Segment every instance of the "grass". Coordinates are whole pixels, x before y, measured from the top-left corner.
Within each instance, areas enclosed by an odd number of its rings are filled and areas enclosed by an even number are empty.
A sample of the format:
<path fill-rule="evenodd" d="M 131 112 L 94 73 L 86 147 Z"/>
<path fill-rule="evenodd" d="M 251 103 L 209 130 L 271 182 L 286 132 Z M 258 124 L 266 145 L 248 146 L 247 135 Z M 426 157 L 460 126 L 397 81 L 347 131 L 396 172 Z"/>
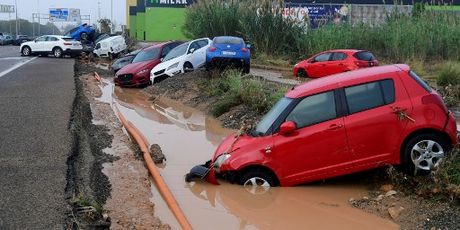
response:
<path fill-rule="evenodd" d="M 213 116 L 217 117 L 229 111 L 234 107 L 241 105 L 245 106 L 250 110 L 260 115 L 266 113 L 284 94 L 288 88 L 283 86 L 268 84 L 263 80 L 246 76 L 242 76 L 240 72 L 235 70 L 227 70 L 219 76 L 215 76 L 209 79 L 203 80 L 198 84 L 199 88 L 205 92 L 210 97 L 218 96 L 220 99 L 210 106 L 210 111 Z"/>

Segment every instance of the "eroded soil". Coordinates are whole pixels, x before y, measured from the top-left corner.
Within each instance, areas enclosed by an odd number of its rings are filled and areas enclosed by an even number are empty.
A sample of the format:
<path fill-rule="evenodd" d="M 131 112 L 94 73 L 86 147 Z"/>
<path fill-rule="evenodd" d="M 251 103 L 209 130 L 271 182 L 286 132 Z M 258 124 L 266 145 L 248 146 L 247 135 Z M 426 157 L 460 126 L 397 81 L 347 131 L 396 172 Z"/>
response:
<path fill-rule="evenodd" d="M 148 178 L 148 173 L 142 161 L 137 157 L 136 148 L 128 137 L 123 131 L 122 126 L 112 110 L 112 105 L 103 99 L 100 84 L 93 76 L 94 71 L 98 71 L 102 75 L 110 73 L 87 65 L 77 63 L 77 70 L 85 95 L 88 99 L 90 105 L 93 118 L 93 123 L 105 127 L 107 133 L 113 137 L 109 146 L 103 149 L 104 153 L 114 158 L 113 161 L 102 164 L 102 172 L 107 178 L 111 188 L 110 195 L 103 206 L 104 212 L 111 218 L 111 229 L 171 229 L 168 225 L 164 224 L 154 215 L 155 211 L 155 206 L 150 200 L 151 195 L 150 190 L 150 182 Z"/>

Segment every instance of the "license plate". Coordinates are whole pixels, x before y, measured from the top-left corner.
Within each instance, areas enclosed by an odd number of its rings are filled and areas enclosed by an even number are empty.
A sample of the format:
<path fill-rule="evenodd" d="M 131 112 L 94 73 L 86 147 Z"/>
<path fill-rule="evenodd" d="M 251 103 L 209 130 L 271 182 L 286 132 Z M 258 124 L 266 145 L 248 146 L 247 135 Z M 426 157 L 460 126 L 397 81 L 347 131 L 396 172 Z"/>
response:
<path fill-rule="evenodd" d="M 236 52 L 226 51 L 222 51 L 222 54 L 225 55 L 232 55 L 232 56 L 236 55 Z"/>

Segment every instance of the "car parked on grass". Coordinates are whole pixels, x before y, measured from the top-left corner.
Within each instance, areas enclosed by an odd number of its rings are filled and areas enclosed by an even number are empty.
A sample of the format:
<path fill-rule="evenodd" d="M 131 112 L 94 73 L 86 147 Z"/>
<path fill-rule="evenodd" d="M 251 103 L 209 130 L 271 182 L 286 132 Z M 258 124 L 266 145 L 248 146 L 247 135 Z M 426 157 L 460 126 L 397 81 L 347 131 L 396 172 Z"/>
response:
<path fill-rule="evenodd" d="M 81 42 L 80 42 L 68 37 L 56 35 L 45 35 L 40 37 L 39 37 L 32 41 L 22 43 L 19 50 L 23 56 L 27 56 L 36 54 L 41 55 L 46 55 L 52 54 L 54 57 L 59 58 L 65 55 L 69 55 L 72 57 L 80 55 L 82 51 L 82 46 Z"/>
<path fill-rule="evenodd" d="M 246 44 L 242 38 L 229 36 L 220 36 L 214 38 L 210 46 L 207 50 L 206 55 L 206 69 L 210 69 L 216 67 L 221 68 L 231 66 L 242 68 L 244 73 L 250 73 L 250 56 L 251 58 L 250 46 Z"/>
<path fill-rule="evenodd" d="M 18 46 L 25 42 L 31 41 L 31 39 L 26 35 L 17 35 L 14 41 L 13 40 L 13 44 Z"/>
<path fill-rule="evenodd" d="M 293 69 L 293 76 L 307 78 L 305 77 L 314 78 L 322 77 L 338 73 L 350 71 L 362 68 L 377 66 L 380 65 L 378 61 L 371 52 L 364 50 L 343 49 L 341 50 L 331 50 L 319 53 L 307 59 L 296 64 Z"/>
<path fill-rule="evenodd" d="M 182 73 L 188 72 L 192 71 L 201 67 L 205 64 L 206 58 L 206 50 L 209 46 L 212 41 L 208 38 L 200 38 L 180 45 L 176 47 L 163 58 L 162 62 L 153 68 L 150 74 L 150 79 L 153 84 L 156 78 L 167 77 L 171 77 L 177 74 Z"/>
<path fill-rule="evenodd" d="M 220 176 L 232 182 L 252 186 L 290 186 L 375 168 L 387 165 L 401 165 L 410 173 L 417 171 L 426 172 L 436 168 L 449 151 L 457 142 L 457 129 L 454 116 L 447 108 L 439 94 L 405 65 L 390 65 L 353 71 L 311 81 L 296 87 L 285 94 L 249 134 L 228 136 L 217 149 L 211 161 L 204 165 L 194 167 L 186 179 L 190 181 L 194 176 L 212 175 L 207 168 L 211 168 Z"/>
<path fill-rule="evenodd" d="M 141 50 L 135 57 L 132 62 L 121 69 L 117 72 L 114 80 L 116 85 L 129 87 L 150 85 L 150 73 L 153 68 L 160 63 L 162 58 L 163 58 L 173 49 L 177 46 L 183 42 L 167 42 L 148 47 Z"/>
<path fill-rule="evenodd" d="M 72 29 L 65 34 L 66 37 L 70 37 L 76 40 L 81 41 L 87 41 L 92 39 L 95 33 L 95 29 L 91 26 L 86 23 Z"/>
<path fill-rule="evenodd" d="M 123 36 L 119 35 L 116 36 L 110 37 L 99 41 L 96 45 L 92 53 L 98 57 L 108 57 L 112 59 L 116 57 L 127 49 L 127 45 Z"/>
<path fill-rule="evenodd" d="M 139 50 L 136 50 L 124 55 L 123 57 L 117 59 L 112 63 L 111 68 L 114 72 L 115 73 L 116 73 L 125 66 L 131 63 L 135 57 L 141 50 L 142 49 L 137 49 Z"/>
<path fill-rule="evenodd" d="M 7 35 L 3 34 L 5 35 L 0 35 L 0 45 L 7 45 L 12 44 L 14 40 L 12 36 L 11 35 Z"/>

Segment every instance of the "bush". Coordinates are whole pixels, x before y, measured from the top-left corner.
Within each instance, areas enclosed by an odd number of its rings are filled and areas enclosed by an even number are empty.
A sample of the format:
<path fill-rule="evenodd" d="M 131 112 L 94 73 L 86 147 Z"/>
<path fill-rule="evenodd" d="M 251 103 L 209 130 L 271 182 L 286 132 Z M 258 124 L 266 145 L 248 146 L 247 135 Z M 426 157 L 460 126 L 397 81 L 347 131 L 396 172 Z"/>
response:
<path fill-rule="evenodd" d="M 456 85 L 460 84 L 460 64 L 458 63 L 447 63 L 442 66 L 441 67 L 438 76 L 437 80 L 437 84 L 441 86 Z"/>
<path fill-rule="evenodd" d="M 330 49 L 339 49 L 348 48 L 369 50 L 375 53 L 379 59 L 385 58 L 395 62 L 404 62 L 411 59 L 424 60 L 460 60 L 460 17 L 454 14 L 418 9 L 415 17 L 394 13 L 388 16 L 387 20 L 378 25 L 364 24 L 365 23 L 335 25 L 331 24 L 315 29 L 306 28 L 302 27 L 293 20 L 283 17 L 284 4 L 282 0 L 272 1 L 267 0 L 255 1 L 234 0 L 230 1 L 222 0 L 202 0 L 187 9 L 184 31 L 190 38 L 194 38 L 206 36 L 211 37 L 222 35 L 239 35 L 254 45 L 259 53 L 264 53 L 268 55 L 285 55 L 294 60 L 307 57 L 319 52 Z"/>
<path fill-rule="evenodd" d="M 249 109 L 257 114 L 263 114 L 269 110 L 284 94 L 287 90 L 287 87 L 275 85 L 269 85 L 261 79 L 249 77 L 243 77 L 239 71 L 229 70 L 222 73 L 220 77 L 215 77 L 201 81 L 199 84 L 200 89 L 204 91 L 209 96 L 217 96 L 220 98 L 215 103 L 211 105 L 210 111 L 212 115 L 217 117 L 229 111 L 233 107 L 240 105 L 244 105 Z"/>

